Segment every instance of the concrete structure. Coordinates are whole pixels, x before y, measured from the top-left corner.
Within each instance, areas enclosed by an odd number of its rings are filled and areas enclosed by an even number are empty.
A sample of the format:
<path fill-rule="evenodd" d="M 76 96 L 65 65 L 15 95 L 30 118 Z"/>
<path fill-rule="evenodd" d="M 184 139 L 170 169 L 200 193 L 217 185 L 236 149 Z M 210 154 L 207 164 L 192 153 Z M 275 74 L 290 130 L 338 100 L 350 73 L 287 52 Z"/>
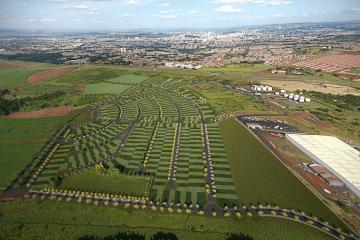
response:
<path fill-rule="evenodd" d="M 317 163 L 325 167 L 332 174 L 343 182 L 351 191 L 355 193 L 357 197 L 360 197 L 360 152 L 354 148 L 335 137 L 318 135 L 287 134 L 286 133 L 286 138 L 294 145 L 310 157 Z"/>

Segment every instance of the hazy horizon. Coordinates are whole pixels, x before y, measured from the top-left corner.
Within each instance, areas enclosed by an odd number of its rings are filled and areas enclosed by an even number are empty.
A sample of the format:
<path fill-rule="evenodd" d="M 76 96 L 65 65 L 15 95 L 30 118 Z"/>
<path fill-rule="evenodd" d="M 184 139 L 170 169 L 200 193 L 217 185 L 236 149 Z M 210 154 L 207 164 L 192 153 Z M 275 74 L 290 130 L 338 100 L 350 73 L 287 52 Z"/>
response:
<path fill-rule="evenodd" d="M 200 0 L 196 1 L 184 0 L 176 1 L 170 0 L 48 0 L 30 1 L 26 0 L 1 0 L 0 5 L 0 29 L 35 31 L 107 31 L 145 29 L 215 29 L 274 24 L 353 21 L 360 20 L 360 2 L 356 0 L 334 0 L 330 2 L 323 0 L 307 0 L 303 1 L 297 0 Z"/>

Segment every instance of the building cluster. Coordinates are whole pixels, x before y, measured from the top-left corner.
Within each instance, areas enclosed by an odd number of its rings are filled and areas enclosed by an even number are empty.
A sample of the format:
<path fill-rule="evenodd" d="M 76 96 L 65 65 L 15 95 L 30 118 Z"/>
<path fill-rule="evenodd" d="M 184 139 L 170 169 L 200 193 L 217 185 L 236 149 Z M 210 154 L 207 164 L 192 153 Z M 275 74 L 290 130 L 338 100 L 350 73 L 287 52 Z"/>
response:
<path fill-rule="evenodd" d="M 14 60 L 24 60 L 71 64 L 89 63 L 160 66 L 172 64 L 176 67 L 190 68 L 205 67 L 220 67 L 228 64 L 248 62 L 259 62 L 269 64 L 288 64 L 306 59 L 312 54 L 302 50 L 314 46 L 337 48 L 355 50 L 360 48 L 360 44 L 356 37 L 356 26 L 329 23 L 325 28 L 323 24 L 313 25 L 295 24 L 249 27 L 219 31 L 187 32 L 161 32 L 157 33 L 137 32 L 81 33 L 0 33 L 0 58 Z"/>

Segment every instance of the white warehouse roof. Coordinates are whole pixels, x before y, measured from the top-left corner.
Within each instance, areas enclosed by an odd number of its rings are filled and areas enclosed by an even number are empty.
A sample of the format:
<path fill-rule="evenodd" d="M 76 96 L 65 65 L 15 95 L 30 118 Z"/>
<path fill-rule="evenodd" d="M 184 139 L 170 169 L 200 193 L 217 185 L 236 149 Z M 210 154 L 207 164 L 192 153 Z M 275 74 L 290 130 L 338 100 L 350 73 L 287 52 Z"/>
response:
<path fill-rule="evenodd" d="M 357 195 L 357 197 L 360 197 L 360 152 L 344 142 L 335 137 L 330 136 L 316 135 L 287 134 L 285 138 L 310 157 L 317 163 L 322 165 L 329 171 L 345 183 L 345 185 Z"/>

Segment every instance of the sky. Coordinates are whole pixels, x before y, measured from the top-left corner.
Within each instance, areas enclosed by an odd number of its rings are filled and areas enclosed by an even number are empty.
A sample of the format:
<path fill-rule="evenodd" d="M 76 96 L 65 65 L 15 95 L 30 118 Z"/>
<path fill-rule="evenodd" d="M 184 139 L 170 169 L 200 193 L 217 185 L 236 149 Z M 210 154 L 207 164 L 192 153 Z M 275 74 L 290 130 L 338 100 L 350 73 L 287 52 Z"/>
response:
<path fill-rule="evenodd" d="M 247 25 L 256 25 L 286 23 L 360 20 L 360 0 L 0 0 L 0 29 L 55 31 L 86 31 L 144 29 L 209 28 L 226 28 Z"/>

